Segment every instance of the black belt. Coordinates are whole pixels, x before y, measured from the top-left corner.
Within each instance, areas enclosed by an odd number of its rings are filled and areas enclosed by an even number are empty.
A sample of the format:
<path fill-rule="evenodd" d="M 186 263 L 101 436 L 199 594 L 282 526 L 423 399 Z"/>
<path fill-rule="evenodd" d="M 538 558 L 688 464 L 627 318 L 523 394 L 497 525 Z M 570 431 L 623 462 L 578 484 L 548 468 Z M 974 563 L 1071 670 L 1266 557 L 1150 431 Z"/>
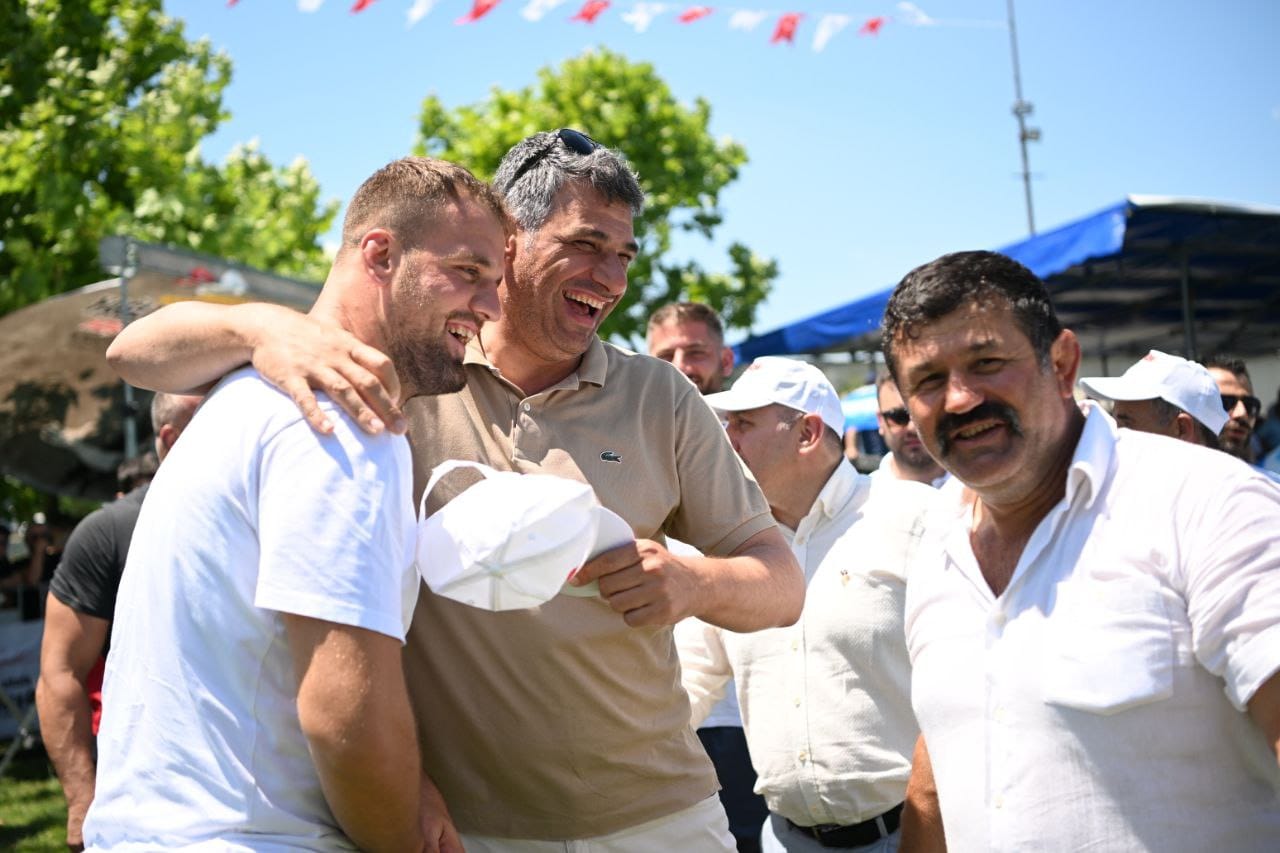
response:
<path fill-rule="evenodd" d="M 821 846 L 831 848 L 853 848 L 869 845 L 895 832 L 899 827 L 903 806 L 899 804 L 881 815 L 860 823 L 846 826 L 834 825 L 800 826 L 787 818 L 787 823 L 792 829 L 817 841 Z"/>

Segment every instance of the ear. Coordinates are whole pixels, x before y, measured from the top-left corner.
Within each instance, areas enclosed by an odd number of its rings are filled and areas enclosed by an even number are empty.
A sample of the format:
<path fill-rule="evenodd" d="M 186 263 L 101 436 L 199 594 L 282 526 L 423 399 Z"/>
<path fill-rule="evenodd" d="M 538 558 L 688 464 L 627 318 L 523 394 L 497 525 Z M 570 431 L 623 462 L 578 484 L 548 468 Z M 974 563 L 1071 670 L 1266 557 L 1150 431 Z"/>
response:
<path fill-rule="evenodd" d="M 722 376 L 727 377 L 731 374 L 735 363 L 734 354 L 731 347 L 722 347 L 720 358 Z"/>
<path fill-rule="evenodd" d="M 820 446 L 826 429 L 825 423 L 818 414 L 805 414 L 801 420 L 799 434 L 799 445 L 802 452 L 807 452 Z"/>
<path fill-rule="evenodd" d="M 886 424 L 884 416 L 878 411 L 876 415 L 879 435 L 884 436 L 886 433 Z"/>
<path fill-rule="evenodd" d="M 360 254 L 366 273 L 378 283 L 389 286 L 393 278 L 400 259 L 400 251 L 398 243 L 388 230 L 381 228 L 375 228 L 366 233 L 361 239 L 359 245 Z"/>
<path fill-rule="evenodd" d="M 518 231 L 513 231 L 507 238 L 505 248 L 505 262 L 509 265 L 513 262 L 517 251 L 517 243 Z"/>
<path fill-rule="evenodd" d="M 1050 365 L 1059 383 L 1060 393 L 1064 398 L 1072 399 L 1081 359 L 1081 348 L 1073 331 L 1064 328 L 1051 345 L 1050 354 Z"/>
<path fill-rule="evenodd" d="M 1193 443 L 1200 444 L 1196 428 L 1196 423 L 1193 417 L 1189 413 L 1181 412 L 1175 416 L 1174 423 L 1175 437 L 1181 440 Z"/>

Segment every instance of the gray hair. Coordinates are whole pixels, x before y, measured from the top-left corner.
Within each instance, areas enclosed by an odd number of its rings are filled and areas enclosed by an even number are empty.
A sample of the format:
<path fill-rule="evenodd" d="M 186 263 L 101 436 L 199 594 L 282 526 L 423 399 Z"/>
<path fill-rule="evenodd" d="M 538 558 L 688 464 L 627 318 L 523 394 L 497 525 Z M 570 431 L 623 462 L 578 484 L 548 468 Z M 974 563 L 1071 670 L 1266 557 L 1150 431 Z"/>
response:
<path fill-rule="evenodd" d="M 518 143 L 507 152 L 494 175 L 493 186 L 503 196 L 509 211 L 521 229 L 527 232 L 538 231 L 550 214 L 554 198 L 567 180 L 586 182 L 609 203 L 622 202 L 629 206 L 634 217 L 643 210 L 644 195 L 634 171 L 620 152 L 601 146 L 585 156 L 560 143 L 557 130 L 535 133 Z"/>

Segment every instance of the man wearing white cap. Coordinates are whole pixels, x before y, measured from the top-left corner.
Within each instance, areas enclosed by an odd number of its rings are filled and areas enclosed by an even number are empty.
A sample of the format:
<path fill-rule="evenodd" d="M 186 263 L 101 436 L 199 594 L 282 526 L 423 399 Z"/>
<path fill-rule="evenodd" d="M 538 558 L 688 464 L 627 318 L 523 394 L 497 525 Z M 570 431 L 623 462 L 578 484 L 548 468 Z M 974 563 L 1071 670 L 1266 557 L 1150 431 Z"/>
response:
<path fill-rule="evenodd" d="M 1217 436 L 1228 420 L 1217 385 L 1208 370 L 1199 364 L 1152 349 L 1147 355 L 1130 367 L 1119 377 L 1092 377 L 1079 379 L 1079 384 L 1092 397 L 1114 402 L 1113 415 L 1118 425 L 1141 431 L 1168 436 L 1215 449 L 1219 447 Z"/>
<path fill-rule="evenodd" d="M 759 779 L 755 789 L 765 797 L 771 812 L 762 834 L 763 850 L 815 851 L 830 847 L 880 851 L 897 850 L 899 820 L 917 729 L 909 698 L 909 669 L 903 629 L 905 566 L 921 530 L 920 518 L 934 491 L 920 482 L 900 481 L 871 501 L 870 480 L 845 463 L 840 438 L 844 423 L 838 394 L 818 368 L 800 361 L 769 356 L 755 360 L 730 391 L 709 395 L 706 401 L 727 417 L 730 440 L 756 477 L 806 576 L 807 598 L 799 623 L 746 636 L 692 621 L 677 627 L 677 640 L 696 725 L 734 677 L 748 743 Z"/>

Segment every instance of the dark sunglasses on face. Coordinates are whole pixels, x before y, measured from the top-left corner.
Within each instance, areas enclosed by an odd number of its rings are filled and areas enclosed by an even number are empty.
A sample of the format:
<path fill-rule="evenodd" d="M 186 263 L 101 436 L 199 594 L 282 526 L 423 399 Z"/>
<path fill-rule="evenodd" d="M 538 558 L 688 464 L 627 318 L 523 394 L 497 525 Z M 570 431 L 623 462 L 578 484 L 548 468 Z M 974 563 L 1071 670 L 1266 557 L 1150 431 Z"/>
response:
<path fill-rule="evenodd" d="M 888 410 L 882 410 L 880 414 L 887 420 L 899 426 L 906 426 L 910 420 L 910 414 L 903 406 Z"/>
<path fill-rule="evenodd" d="M 537 150 L 526 158 L 516 170 L 507 187 L 513 186 L 522 176 L 547 155 L 557 140 L 570 150 L 581 156 L 589 155 L 601 146 L 585 133 L 569 128 L 561 128 L 547 146 Z"/>
<path fill-rule="evenodd" d="M 1221 397 L 1224 410 L 1229 414 L 1234 411 L 1238 403 L 1243 403 L 1245 407 L 1246 412 L 1249 417 L 1257 417 L 1261 410 L 1261 402 L 1259 398 L 1248 395 L 1244 395 L 1222 394 Z"/>

